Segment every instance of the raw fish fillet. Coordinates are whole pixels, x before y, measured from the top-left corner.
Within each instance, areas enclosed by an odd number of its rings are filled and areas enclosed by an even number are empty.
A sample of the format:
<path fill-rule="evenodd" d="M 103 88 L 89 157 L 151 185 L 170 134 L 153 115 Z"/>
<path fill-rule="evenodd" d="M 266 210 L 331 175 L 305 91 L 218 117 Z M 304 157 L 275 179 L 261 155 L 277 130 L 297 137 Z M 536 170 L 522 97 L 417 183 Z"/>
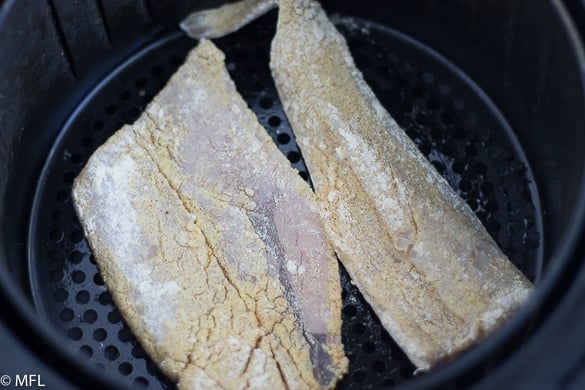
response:
<path fill-rule="evenodd" d="M 422 369 L 427 369 L 450 358 L 495 330 L 527 299 L 533 286 L 506 257 L 467 205 L 431 165 L 378 101 L 355 65 L 344 38 L 335 28 L 317 2 L 310 0 L 279 0 L 279 15 L 276 35 L 272 43 L 271 68 L 279 95 L 311 175 L 316 194 L 324 209 L 323 217 L 328 235 L 342 263 L 385 327 L 415 365 Z M 226 32 L 234 31 L 224 16 L 224 24 L 216 23 L 213 31 L 218 35 L 221 25 Z M 193 36 L 204 29 L 191 24 L 186 31 Z M 238 4 L 240 13 L 247 1 Z M 209 10 L 205 21 L 213 19 Z"/>
<path fill-rule="evenodd" d="M 322 226 L 313 193 L 277 148 L 238 93 L 224 66 L 224 56 L 210 41 L 202 41 L 134 125 L 123 127 L 95 152 L 74 184 L 75 206 L 104 279 L 120 311 L 149 354 L 172 380 L 178 381 L 179 389 L 224 388 L 230 389 L 263 388 L 277 389 L 333 387 L 348 367 L 341 342 L 341 290 L 337 263 Z"/>

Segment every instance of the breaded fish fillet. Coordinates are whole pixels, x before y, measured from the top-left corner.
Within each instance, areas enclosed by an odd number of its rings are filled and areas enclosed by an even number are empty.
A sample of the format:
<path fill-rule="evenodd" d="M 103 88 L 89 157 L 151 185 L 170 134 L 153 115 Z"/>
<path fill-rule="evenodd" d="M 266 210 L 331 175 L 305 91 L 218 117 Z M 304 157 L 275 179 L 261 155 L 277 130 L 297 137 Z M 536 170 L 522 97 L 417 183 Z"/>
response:
<path fill-rule="evenodd" d="M 494 330 L 526 300 L 533 286 L 506 257 L 467 205 L 431 165 L 378 101 L 355 65 L 344 38 L 335 28 L 317 2 L 312 0 L 280 0 L 277 32 L 272 43 L 271 70 L 283 105 L 310 172 L 316 194 L 325 211 L 323 215 L 328 235 L 341 261 L 390 334 L 419 368 L 426 369 L 452 357 Z M 206 31 L 200 25 L 196 30 L 193 23 L 210 23 L 214 18 L 210 10 L 204 18 L 190 17 L 181 25 L 189 32 Z M 214 23 L 216 37 L 220 30 L 233 31 L 223 8 L 225 25 Z M 256 15 L 259 6 L 255 4 L 250 13 Z"/>
<path fill-rule="evenodd" d="M 341 290 L 337 263 L 322 226 L 313 193 L 277 148 L 238 93 L 224 66 L 224 56 L 210 41 L 202 41 L 135 123 L 120 130 L 95 152 L 74 184 L 75 206 L 104 279 L 124 317 L 149 354 L 181 389 L 220 388 L 311 388 L 332 387 L 348 367 L 341 342 Z"/>

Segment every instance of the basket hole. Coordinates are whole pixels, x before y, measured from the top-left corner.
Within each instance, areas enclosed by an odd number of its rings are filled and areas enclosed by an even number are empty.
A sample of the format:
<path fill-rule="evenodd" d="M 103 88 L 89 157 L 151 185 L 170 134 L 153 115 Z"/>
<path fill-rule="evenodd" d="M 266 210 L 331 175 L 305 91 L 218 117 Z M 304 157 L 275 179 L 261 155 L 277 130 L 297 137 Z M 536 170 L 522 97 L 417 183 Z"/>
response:
<path fill-rule="evenodd" d="M 119 373 L 126 376 L 130 374 L 133 370 L 133 366 L 129 363 L 127 362 L 123 362 L 125 363 L 121 363 L 118 367 L 118 371 L 121 372 Z"/>
<path fill-rule="evenodd" d="M 476 211 L 476 215 L 478 218 L 484 225 L 485 226 L 486 224 L 488 213 L 487 214 L 484 210 L 480 209 L 477 213 Z"/>
<path fill-rule="evenodd" d="M 93 279 L 95 284 L 99 286 L 100 286 L 104 285 L 104 281 L 102 275 L 100 273 L 96 273 Z"/>
<path fill-rule="evenodd" d="M 417 72 L 418 69 L 413 62 L 407 61 L 404 63 L 404 67 L 408 72 L 413 73 Z"/>
<path fill-rule="evenodd" d="M 487 224 L 487 230 L 495 234 L 496 233 L 498 233 L 501 229 L 501 225 L 498 221 L 494 220 L 490 220 Z"/>
<path fill-rule="evenodd" d="M 56 196 L 57 201 L 62 202 L 60 203 L 66 202 L 69 198 L 69 192 L 64 190 L 62 190 L 58 192 Z"/>
<path fill-rule="evenodd" d="M 107 332 L 106 330 L 102 328 L 97 328 L 99 329 L 95 329 L 93 333 L 93 339 L 99 342 L 100 342 L 104 341 L 107 337 Z"/>
<path fill-rule="evenodd" d="M 103 305 L 108 305 L 112 304 L 112 299 L 111 295 L 107 290 L 99 295 L 98 301 Z"/>
<path fill-rule="evenodd" d="M 103 286 L 104 284 L 104 279 L 100 273 L 98 272 L 94 275 L 93 276 L 93 282 L 99 286 Z"/>
<path fill-rule="evenodd" d="M 379 373 L 380 373 L 384 372 L 386 368 L 386 364 L 382 361 L 381 360 L 377 360 L 373 362 L 372 367 L 373 371 Z"/>
<path fill-rule="evenodd" d="M 144 350 L 141 346 L 142 345 L 136 344 L 132 349 L 131 353 L 134 358 L 139 359 L 143 358 L 147 355 L 146 354 Z"/>
<path fill-rule="evenodd" d="M 421 113 L 417 114 L 417 115 L 415 119 L 416 123 L 420 125 L 421 126 L 426 127 L 430 124 L 430 120 L 429 119 L 425 114 Z"/>
<path fill-rule="evenodd" d="M 277 116 L 271 116 L 268 121 L 269 125 L 273 127 L 278 127 L 282 122 L 281 118 Z"/>
<path fill-rule="evenodd" d="M 355 58 L 355 63 L 358 69 L 362 70 L 362 71 L 369 68 L 371 65 L 371 63 L 369 59 L 363 55 L 362 54 L 358 54 Z"/>
<path fill-rule="evenodd" d="M 146 365 L 147 370 L 150 374 L 155 375 L 159 372 L 158 368 L 154 363 L 149 360 Z"/>
<path fill-rule="evenodd" d="M 140 92 L 144 92 L 144 93 L 141 98 L 141 101 L 146 104 L 150 103 L 150 102 L 153 98 L 154 97 L 150 94 L 146 93 L 143 91 Z M 120 127 L 122 126 L 118 126 L 116 127 Z"/>
<path fill-rule="evenodd" d="M 365 334 L 366 330 L 366 326 L 364 324 L 360 323 L 357 323 L 353 325 L 352 329 L 353 333 L 357 335 L 361 335 Z"/>
<path fill-rule="evenodd" d="M 290 151 L 292 152 L 287 153 L 287 157 L 290 162 L 292 163 L 296 163 L 300 161 L 301 159 L 301 157 L 299 153 L 295 151 Z"/>
<path fill-rule="evenodd" d="M 476 199 L 470 198 L 471 199 L 467 199 L 467 203 L 471 210 L 476 211 L 478 207 L 478 203 Z"/>
<path fill-rule="evenodd" d="M 93 349 L 88 345 L 82 345 L 79 350 L 79 354 L 84 357 L 87 358 L 91 357 L 93 354 Z"/>
<path fill-rule="evenodd" d="M 488 201 L 485 207 L 486 211 L 492 213 L 496 212 L 499 208 L 499 207 L 498 203 L 494 200 L 489 200 L 491 201 Z"/>
<path fill-rule="evenodd" d="M 70 159 L 70 162 L 75 165 L 80 165 L 83 161 L 83 155 L 79 154 L 80 153 L 76 153 L 72 155 Z"/>
<path fill-rule="evenodd" d="M 362 345 L 362 348 L 365 353 L 373 353 L 376 351 L 376 347 L 374 343 L 372 342 L 367 342 Z"/>
<path fill-rule="evenodd" d="M 68 184 L 74 183 L 73 182 L 76 176 L 75 173 L 71 172 L 66 172 L 62 177 L 63 181 Z"/>
<path fill-rule="evenodd" d="M 94 310 L 92 309 L 88 309 L 90 310 L 85 311 L 83 315 L 83 321 L 89 324 L 92 324 L 96 322 L 97 318 L 97 312 Z"/>
<path fill-rule="evenodd" d="M 452 164 L 452 169 L 454 173 L 460 174 L 464 172 L 465 170 L 465 164 L 459 161 L 457 161 Z"/>
<path fill-rule="evenodd" d="M 63 220 L 64 218 L 64 213 L 60 210 L 54 210 L 51 215 L 52 220 L 56 222 L 59 222 Z"/>
<path fill-rule="evenodd" d="M 53 282 L 58 282 L 62 280 L 64 276 L 64 272 L 62 269 L 58 269 L 51 272 L 50 277 Z"/>
<path fill-rule="evenodd" d="M 424 95 L 424 91 L 422 88 L 418 87 L 414 87 L 411 91 L 411 96 L 414 98 L 419 98 L 423 96 Z"/>
<path fill-rule="evenodd" d="M 412 377 L 413 374 L 413 370 L 410 368 L 406 366 L 404 366 L 400 368 L 400 375 L 404 378 L 408 378 Z"/>
<path fill-rule="evenodd" d="M 430 134 L 431 138 L 437 141 L 442 139 L 443 137 L 443 133 L 441 129 L 437 128 L 433 128 L 430 130 Z"/>
<path fill-rule="evenodd" d="M 69 237 L 72 243 L 77 243 L 81 242 L 84 238 L 84 233 L 81 231 L 73 231 L 70 235 Z"/>
<path fill-rule="evenodd" d="M 474 167 L 474 171 L 479 174 L 482 175 L 486 173 L 487 172 L 487 168 L 485 164 L 481 163 L 477 163 Z"/>
<path fill-rule="evenodd" d="M 443 145 L 442 150 L 443 154 L 447 156 L 453 157 L 456 153 L 456 150 L 453 144 L 448 143 Z"/>
<path fill-rule="evenodd" d="M 73 327 L 67 332 L 67 336 L 72 340 L 77 341 L 81 339 L 83 335 L 83 334 L 82 330 L 78 327 Z"/>
<path fill-rule="evenodd" d="M 124 327 L 118 333 L 118 339 L 122 342 L 128 342 L 132 340 L 133 340 L 134 337 L 132 333 L 128 328 Z"/>
<path fill-rule="evenodd" d="M 55 292 L 54 296 L 55 298 L 58 302 L 62 302 L 66 301 L 68 297 L 68 293 L 66 290 L 62 288 L 58 288 Z"/>
<path fill-rule="evenodd" d="M 491 182 L 487 182 L 487 181 L 483 183 L 482 183 L 480 188 L 483 194 L 488 195 L 492 193 L 493 191 L 493 186 Z"/>
<path fill-rule="evenodd" d="M 71 252 L 68 257 L 68 260 L 74 264 L 78 264 L 82 261 L 83 257 L 83 253 L 79 251 L 75 250 Z"/>
<path fill-rule="evenodd" d="M 267 97 L 265 97 L 260 100 L 260 107 L 264 109 L 270 109 L 273 105 L 273 100 Z"/>
<path fill-rule="evenodd" d="M 461 180 L 458 187 L 459 187 L 460 190 L 465 193 L 470 191 L 472 189 L 472 185 L 469 181 L 465 180 Z"/>
<path fill-rule="evenodd" d="M 60 319 L 65 322 L 69 322 L 70 321 L 74 318 L 74 313 L 72 309 L 66 308 L 67 309 L 63 309 L 60 314 Z"/>
<path fill-rule="evenodd" d="M 136 377 L 133 382 L 134 384 L 134 385 L 142 387 L 148 387 L 150 383 L 149 382 L 146 378 L 142 377 Z"/>
<path fill-rule="evenodd" d="M 84 147 L 88 148 L 92 146 L 93 142 L 93 140 L 91 137 L 87 136 L 81 139 L 80 144 Z"/>
<path fill-rule="evenodd" d="M 138 117 L 140 115 L 140 111 L 138 107 L 134 106 L 128 110 L 128 116 L 130 119 L 134 119 Z"/>
<path fill-rule="evenodd" d="M 381 328 L 380 332 L 380 336 L 382 340 L 383 341 L 388 344 L 392 343 L 392 340 L 390 336 L 387 331 L 383 328 Z"/>
<path fill-rule="evenodd" d="M 72 281 L 78 284 L 82 283 L 85 281 L 86 277 L 85 273 L 83 271 L 79 270 L 72 272 L 71 277 Z"/>
<path fill-rule="evenodd" d="M 453 135 L 455 139 L 460 140 L 465 140 L 467 137 L 466 131 L 460 128 L 458 128 L 453 131 Z"/>
<path fill-rule="evenodd" d="M 290 142 L 291 138 L 288 134 L 284 133 L 280 133 L 282 134 L 278 134 L 277 138 L 277 142 L 280 144 L 287 144 Z"/>
<path fill-rule="evenodd" d="M 118 348 L 112 345 L 108 345 L 104 350 L 104 355 L 108 360 L 112 361 L 116 359 L 120 356 L 120 352 L 119 352 Z"/>
<path fill-rule="evenodd" d="M 120 313 L 116 310 L 115 310 L 108 313 L 108 321 L 112 324 L 116 324 L 120 322 L 121 321 L 121 317 Z"/>
<path fill-rule="evenodd" d="M 480 199 L 480 195 L 478 190 L 474 188 L 468 193 L 468 196 L 473 199 Z M 474 181 L 472 178 L 471 182 L 474 183 Z"/>
<path fill-rule="evenodd" d="M 426 104 L 426 106 L 429 110 L 433 110 L 433 111 L 438 109 L 439 108 L 439 104 L 437 100 L 435 99 L 429 99 Z"/>
<path fill-rule="evenodd" d="M 446 168 L 444 164 L 439 161 L 432 161 L 431 163 L 438 172 L 439 174 L 444 175 Z"/>
<path fill-rule="evenodd" d="M 343 311 L 345 315 L 349 317 L 353 317 L 357 314 L 357 310 L 355 306 L 353 305 L 348 305 L 344 307 Z"/>
<path fill-rule="evenodd" d="M 478 152 L 477 148 L 473 145 L 467 145 L 464 150 L 465 154 L 468 156 L 473 157 L 477 156 Z"/>
<path fill-rule="evenodd" d="M 259 92 L 263 90 L 264 88 L 262 84 L 259 82 L 257 81 L 251 84 L 251 89 L 257 92 Z"/>
<path fill-rule="evenodd" d="M 427 156 L 431 153 L 432 149 L 432 146 L 430 142 L 426 141 L 424 141 L 419 145 L 419 149 L 423 155 Z"/>
<path fill-rule="evenodd" d="M 86 290 L 82 290 L 78 292 L 76 296 L 76 301 L 81 304 L 86 304 L 89 302 L 90 298 L 90 293 Z"/>

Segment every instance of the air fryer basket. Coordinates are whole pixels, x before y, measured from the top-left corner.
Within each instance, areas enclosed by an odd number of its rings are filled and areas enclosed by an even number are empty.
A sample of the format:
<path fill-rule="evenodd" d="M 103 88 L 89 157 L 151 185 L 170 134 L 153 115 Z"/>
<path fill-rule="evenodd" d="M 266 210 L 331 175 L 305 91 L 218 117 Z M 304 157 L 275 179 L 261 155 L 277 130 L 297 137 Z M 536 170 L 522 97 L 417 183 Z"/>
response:
<path fill-rule="evenodd" d="M 338 388 L 376 388 L 390 386 L 471 385 L 490 372 L 492 378 L 512 378 L 511 363 L 518 362 L 554 318 L 552 308 L 569 298 L 572 279 L 578 277 L 582 259 L 576 245 L 583 220 L 583 162 L 585 146 L 585 102 L 581 68 L 583 61 L 580 44 L 562 5 L 555 1 L 476 2 L 396 1 L 383 5 L 373 0 L 362 2 L 323 2 L 347 40 L 357 64 L 377 96 L 431 162 L 468 203 L 511 260 L 538 286 L 537 293 L 521 312 L 493 336 L 436 372 L 412 379 L 413 366 L 382 327 L 343 269 L 343 339 L 350 362 L 350 371 Z M 177 30 L 177 22 L 191 10 L 219 4 L 213 1 L 84 1 L 51 0 L 34 2 L 6 1 L 0 13 L 0 164 L 7 174 L 0 178 L 0 287 L 4 304 L 0 312 L 22 337 L 25 332 L 55 363 L 55 368 L 75 377 L 77 383 L 165 388 L 172 386 L 148 358 L 115 307 L 101 277 L 74 212 L 70 195 L 72 182 L 94 150 L 123 124 L 134 121 L 196 43 Z M 310 184 L 310 177 L 278 99 L 268 67 L 270 41 L 275 32 L 275 10 L 235 34 L 215 41 L 226 54 L 226 62 L 239 90 L 280 149 Z"/>

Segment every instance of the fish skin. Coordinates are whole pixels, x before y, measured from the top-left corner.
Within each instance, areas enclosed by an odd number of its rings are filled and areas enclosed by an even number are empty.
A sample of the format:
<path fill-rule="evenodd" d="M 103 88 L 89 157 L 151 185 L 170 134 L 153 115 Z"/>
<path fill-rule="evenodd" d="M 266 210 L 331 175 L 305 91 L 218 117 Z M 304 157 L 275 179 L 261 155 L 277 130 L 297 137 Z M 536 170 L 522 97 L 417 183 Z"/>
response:
<path fill-rule="evenodd" d="M 192 38 L 196 39 L 203 38 L 209 39 L 221 37 L 238 30 L 242 27 L 274 8 L 276 7 L 277 0 L 244 0 L 233 3 L 229 3 L 213 9 L 199 11 L 191 14 L 180 23 L 180 27 Z"/>
<path fill-rule="evenodd" d="M 177 381 L 180 389 L 206 388 L 331 388 L 346 370 L 347 363 L 341 342 L 341 292 L 338 265 L 319 218 L 320 210 L 309 187 L 290 166 L 237 92 L 225 68 L 223 54 L 210 41 L 201 41 L 182 66 L 134 124 L 125 126 L 96 151 L 74 184 L 73 194 L 77 211 L 101 271 L 118 307 L 148 353 L 171 379 Z M 149 307 L 149 299 L 155 303 L 168 302 L 161 310 Z M 127 199 L 123 206 L 116 206 L 116 199 Z M 132 274 L 134 268 L 145 268 L 144 272 Z M 157 319 L 157 311 L 164 310 L 165 316 Z M 158 290 L 153 285 L 171 286 Z"/>

